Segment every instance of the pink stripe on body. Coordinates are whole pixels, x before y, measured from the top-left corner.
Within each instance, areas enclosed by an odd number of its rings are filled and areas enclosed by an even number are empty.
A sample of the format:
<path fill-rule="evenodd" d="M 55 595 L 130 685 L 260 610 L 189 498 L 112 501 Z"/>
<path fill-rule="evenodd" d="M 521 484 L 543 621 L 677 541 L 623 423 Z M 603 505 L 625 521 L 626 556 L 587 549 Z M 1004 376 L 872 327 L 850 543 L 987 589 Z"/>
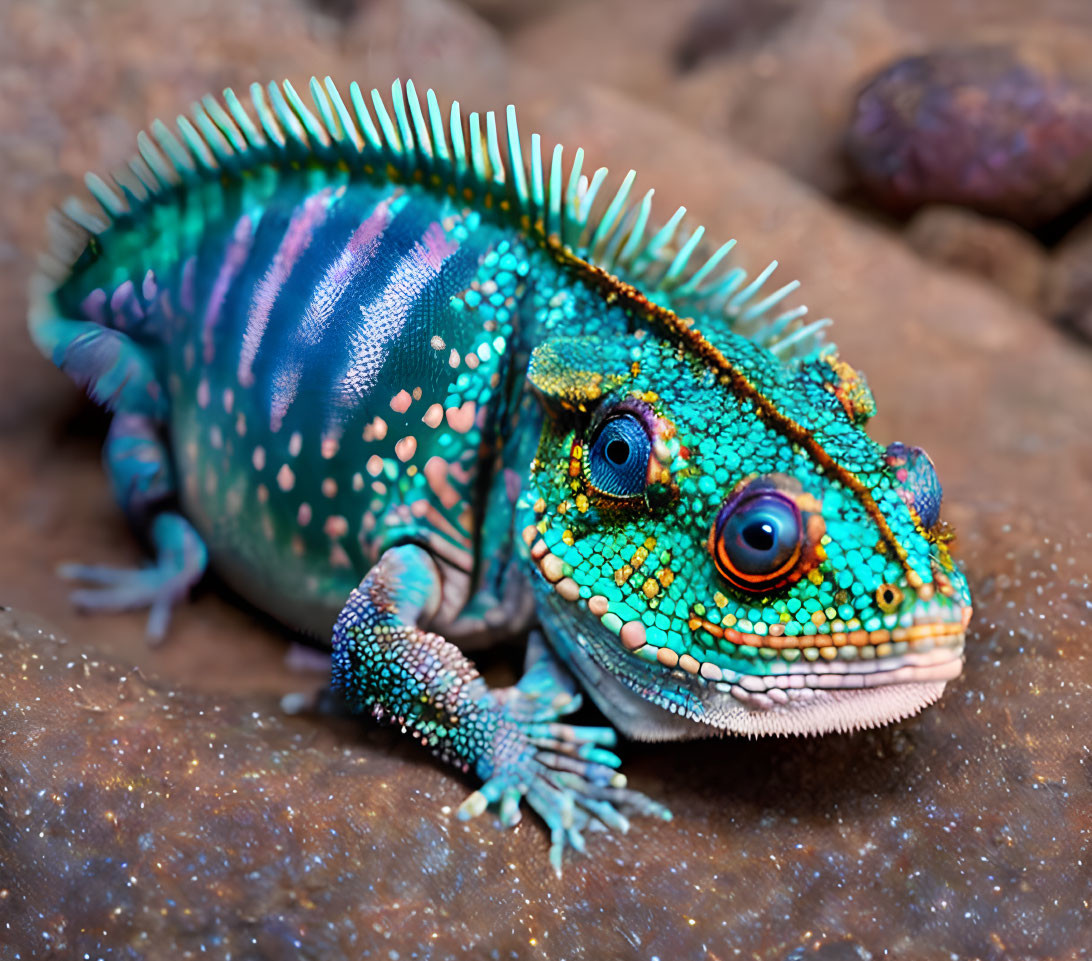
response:
<path fill-rule="evenodd" d="M 390 204 L 392 196 L 380 202 L 354 232 L 342 252 L 326 271 L 305 311 L 296 338 L 298 348 L 317 346 L 329 325 L 336 305 L 356 276 L 369 265 L 379 246 L 379 241 L 390 222 Z M 283 360 L 273 379 L 270 418 L 271 431 L 278 431 L 289 409 L 296 398 L 302 377 L 301 350 L 295 350 Z"/>
<path fill-rule="evenodd" d="M 254 382 L 253 365 L 265 333 L 273 306 L 283 286 L 300 257 L 310 244 L 314 229 L 325 219 L 331 190 L 327 188 L 308 198 L 292 218 L 270 266 L 258 284 L 248 314 L 247 328 L 244 332 L 237 373 L 238 382 L 245 387 L 252 387 Z"/>
<path fill-rule="evenodd" d="M 224 301 L 232 283 L 245 263 L 250 251 L 253 229 L 252 219 L 247 215 L 243 215 L 237 222 L 209 297 L 205 312 L 202 329 L 203 359 L 206 364 L 211 363 L 215 356 L 215 328 L 219 321 Z"/>

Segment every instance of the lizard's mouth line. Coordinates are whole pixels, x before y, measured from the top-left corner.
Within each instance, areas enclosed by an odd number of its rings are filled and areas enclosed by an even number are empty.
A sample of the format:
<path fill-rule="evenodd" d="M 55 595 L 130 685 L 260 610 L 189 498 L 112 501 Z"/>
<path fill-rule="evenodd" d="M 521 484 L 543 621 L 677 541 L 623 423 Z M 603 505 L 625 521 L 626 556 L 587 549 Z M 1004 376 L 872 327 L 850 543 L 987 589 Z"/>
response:
<path fill-rule="evenodd" d="M 836 629 L 842 625 L 835 621 L 827 633 L 794 636 L 761 634 L 713 624 L 692 614 L 687 622 L 692 631 L 704 634 L 715 649 L 735 651 L 719 659 L 748 660 L 767 665 L 768 674 L 746 674 L 716 663 L 649 642 L 647 629 L 640 620 L 624 620 L 610 608 L 610 599 L 598 594 L 583 599 L 578 584 L 564 573 L 563 561 L 552 553 L 533 525 L 523 531 L 533 561 L 546 582 L 565 602 L 584 605 L 618 640 L 620 646 L 639 660 L 706 681 L 711 686 L 754 708 L 771 708 L 819 690 L 867 689 L 897 684 L 943 683 L 960 675 L 965 631 L 973 610 L 969 607 L 959 609 L 931 603 L 917 605 L 909 622 L 873 631 Z"/>

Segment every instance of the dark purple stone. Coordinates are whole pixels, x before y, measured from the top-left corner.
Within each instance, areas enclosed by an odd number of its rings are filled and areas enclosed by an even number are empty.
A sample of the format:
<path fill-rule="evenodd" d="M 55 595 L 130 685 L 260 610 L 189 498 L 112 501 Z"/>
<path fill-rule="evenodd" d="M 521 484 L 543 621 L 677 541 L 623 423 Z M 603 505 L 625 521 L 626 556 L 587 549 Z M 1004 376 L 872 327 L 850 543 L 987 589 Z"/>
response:
<path fill-rule="evenodd" d="M 859 178 L 878 203 L 898 214 L 908 213 L 929 202 L 962 205 L 1036 226 L 1063 213 L 1092 189 L 1092 100 L 1085 85 L 1046 58 L 1008 47 L 964 47 L 902 59 L 878 74 L 859 95 L 847 138 L 847 155 Z"/>

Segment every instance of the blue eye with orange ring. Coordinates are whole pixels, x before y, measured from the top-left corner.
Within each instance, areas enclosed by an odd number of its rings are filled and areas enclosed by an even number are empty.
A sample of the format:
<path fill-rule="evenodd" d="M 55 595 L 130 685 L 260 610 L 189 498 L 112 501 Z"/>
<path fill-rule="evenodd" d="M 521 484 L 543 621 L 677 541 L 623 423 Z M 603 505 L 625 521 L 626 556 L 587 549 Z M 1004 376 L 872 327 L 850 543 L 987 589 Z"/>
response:
<path fill-rule="evenodd" d="M 606 420 L 600 425 L 592 439 L 587 457 L 588 481 L 601 493 L 622 498 L 635 496 L 645 491 L 652 445 L 646 426 L 641 418 L 631 413 L 621 413 Z"/>
<path fill-rule="evenodd" d="M 815 515 L 803 516 L 796 499 L 789 493 L 778 489 L 767 481 L 759 480 L 748 485 L 728 499 L 718 514 L 710 535 L 710 550 L 718 571 L 734 588 L 751 593 L 767 593 L 794 582 L 814 564 L 814 552 L 809 548 L 808 526 L 821 530 L 821 518 L 810 519 Z"/>

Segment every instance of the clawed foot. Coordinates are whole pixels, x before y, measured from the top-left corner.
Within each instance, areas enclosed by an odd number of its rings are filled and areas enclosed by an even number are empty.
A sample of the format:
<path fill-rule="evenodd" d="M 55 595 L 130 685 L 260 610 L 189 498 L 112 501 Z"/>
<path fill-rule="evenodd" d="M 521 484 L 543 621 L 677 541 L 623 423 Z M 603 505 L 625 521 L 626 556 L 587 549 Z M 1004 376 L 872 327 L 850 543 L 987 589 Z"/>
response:
<path fill-rule="evenodd" d="M 669 809 L 626 786 L 626 778 L 618 769 L 621 760 L 609 748 L 615 746 L 617 735 L 610 727 L 573 726 L 557 719 L 580 708 L 580 698 L 564 690 L 542 686 L 533 693 L 526 693 L 523 682 L 517 687 L 491 693 L 489 708 L 504 715 L 497 728 L 497 748 L 483 787 L 472 793 L 457 810 L 461 820 L 481 815 L 491 803 L 498 806 L 501 824 L 511 827 L 520 821 L 520 801 L 523 797 L 545 821 L 551 833 L 550 861 L 559 877 L 565 846 L 584 852 L 584 831 L 611 829 L 624 833 L 629 829 L 629 815 L 643 815 L 671 820 Z"/>
<path fill-rule="evenodd" d="M 188 523 L 176 515 L 164 514 L 156 518 L 152 530 L 152 540 L 157 549 L 157 562 L 140 569 L 117 568 L 103 565 L 63 564 L 58 567 L 58 574 L 63 578 L 93 585 L 72 591 L 69 596 L 72 603 L 80 610 L 92 612 L 110 612 L 149 609 L 146 632 L 150 643 L 160 643 L 165 636 L 172 607 L 187 596 L 193 585 L 202 577 L 207 561 L 207 552 L 203 544 Z"/>

